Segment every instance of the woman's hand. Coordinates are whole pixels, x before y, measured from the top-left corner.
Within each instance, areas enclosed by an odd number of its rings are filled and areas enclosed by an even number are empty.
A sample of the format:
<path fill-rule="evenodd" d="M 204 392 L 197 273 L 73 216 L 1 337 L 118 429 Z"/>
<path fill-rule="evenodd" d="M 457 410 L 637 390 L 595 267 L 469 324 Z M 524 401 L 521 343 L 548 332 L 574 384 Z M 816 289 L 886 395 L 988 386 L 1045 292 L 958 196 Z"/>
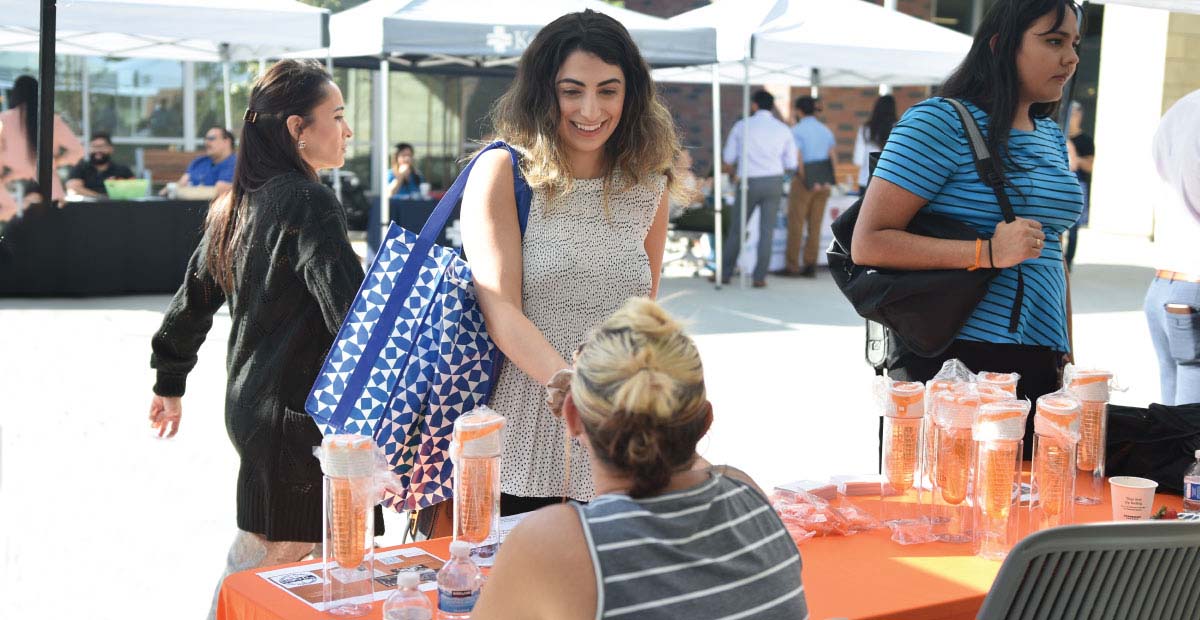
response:
<path fill-rule="evenodd" d="M 999 268 L 1005 268 L 1014 266 L 1026 260 L 1039 257 L 1044 247 L 1045 236 L 1040 222 L 1023 218 L 1015 218 L 1014 222 L 1003 222 L 997 225 L 991 241 L 991 257 L 993 262 L 992 267 Z"/>
<path fill-rule="evenodd" d="M 160 438 L 172 438 L 177 433 L 182 413 L 181 397 L 166 397 L 155 395 L 152 399 L 149 418 L 154 429 L 158 431 Z"/>

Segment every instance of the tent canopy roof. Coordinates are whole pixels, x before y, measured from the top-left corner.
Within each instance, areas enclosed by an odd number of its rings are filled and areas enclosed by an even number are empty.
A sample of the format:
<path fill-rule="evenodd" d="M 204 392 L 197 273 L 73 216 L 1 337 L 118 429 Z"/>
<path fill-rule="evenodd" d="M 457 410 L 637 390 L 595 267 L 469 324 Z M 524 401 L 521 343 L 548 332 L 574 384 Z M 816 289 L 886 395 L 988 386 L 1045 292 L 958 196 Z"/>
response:
<path fill-rule="evenodd" d="M 227 45 L 228 58 L 247 59 L 278 56 L 291 51 L 324 47 L 327 43 L 328 11 L 289 0 L 99 0 L 73 0 L 58 3 L 56 52 L 60 54 L 156 58 L 201 61 L 223 60 L 223 44 Z M 40 3 L 29 0 L 0 0 L 0 51 L 37 51 L 40 24 Z"/>
<path fill-rule="evenodd" d="M 486 67 L 514 63 L 542 27 L 564 14 L 589 9 L 611 15 L 628 29 L 648 62 L 657 65 L 681 65 L 711 62 L 714 58 L 716 34 L 712 28 L 675 25 L 665 20 L 617 7 L 598 0 L 457 0 L 453 2 L 434 0 L 372 0 L 364 4 L 334 15 L 331 21 L 331 54 L 335 57 L 383 56 L 402 58 L 396 62 L 421 66 L 452 63 Z"/>
<path fill-rule="evenodd" d="M 785 83 L 801 86 L 808 85 L 814 68 L 819 70 L 821 85 L 854 86 L 881 84 L 939 84 L 964 58 L 971 45 L 971 38 L 942 26 L 860 0 L 719 0 L 671 19 L 672 23 L 690 26 L 719 25 L 718 42 L 719 73 L 723 82 L 742 82 L 742 59 L 749 57 L 752 83 Z M 699 67 L 689 70 L 659 70 L 654 75 L 661 81 L 711 82 L 711 67 Z"/>
<path fill-rule="evenodd" d="M 1200 14 L 1200 1 L 1194 0 L 1091 0 L 1091 2 L 1103 4 L 1120 4 L 1148 8 L 1153 8 L 1179 12 L 1183 12 Z"/>

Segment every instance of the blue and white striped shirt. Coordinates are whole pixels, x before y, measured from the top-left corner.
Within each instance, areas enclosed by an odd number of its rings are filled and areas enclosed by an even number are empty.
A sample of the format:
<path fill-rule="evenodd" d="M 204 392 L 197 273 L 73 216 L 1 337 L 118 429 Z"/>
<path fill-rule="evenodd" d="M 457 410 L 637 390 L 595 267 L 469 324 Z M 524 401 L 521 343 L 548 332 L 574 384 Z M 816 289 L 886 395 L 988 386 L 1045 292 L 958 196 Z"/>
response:
<path fill-rule="evenodd" d="M 1082 210 L 1082 193 L 1076 177 L 1069 169 L 1064 134 L 1050 118 L 1037 119 L 1034 131 L 1011 130 L 1007 153 L 1020 169 L 1006 166 L 1005 176 L 1012 186 L 1005 188 L 1016 216 L 1041 222 L 1047 239 L 1040 257 L 1022 262 L 1025 285 L 1018 330 L 1011 334 L 1007 328 L 1017 286 L 1017 268 L 1002 269 L 958 336 L 961 340 L 995 343 L 1043 346 L 1061 352 L 1070 351 L 1066 320 L 1066 284 L 1061 236 L 1079 217 Z M 989 237 L 1004 219 L 992 190 L 979 179 L 961 122 L 953 107 L 941 98 L 930 99 L 911 107 L 894 128 L 876 166 L 874 174 L 928 201 L 921 211 L 954 217 L 976 228 L 982 234 Z M 965 103 L 986 138 L 988 115 L 974 104 Z"/>
<path fill-rule="evenodd" d="M 752 486 L 715 472 L 709 480 L 689 489 L 640 500 L 617 494 L 602 495 L 586 505 L 576 504 L 593 561 L 598 595 L 596 619 L 619 618 L 649 620 L 685 618 L 689 620 L 724 619 L 801 620 L 809 616 L 800 575 L 800 556 L 792 538 L 768 502 Z"/>

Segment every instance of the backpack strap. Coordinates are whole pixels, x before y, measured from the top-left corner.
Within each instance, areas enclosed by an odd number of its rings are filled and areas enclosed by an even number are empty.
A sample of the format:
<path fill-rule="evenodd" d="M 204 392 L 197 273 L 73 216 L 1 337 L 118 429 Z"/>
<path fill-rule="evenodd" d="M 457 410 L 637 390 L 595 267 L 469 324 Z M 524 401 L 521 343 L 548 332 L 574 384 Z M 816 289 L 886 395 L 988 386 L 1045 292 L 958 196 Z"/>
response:
<path fill-rule="evenodd" d="M 1006 223 L 1015 221 L 1015 215 L 1009 198 L 1004 187 L 1004 178 L 999 160 L 993 157 L 974 117 L 961 101 L 951 98 L 942 98 L 955 109 L 963 126 L 971 148 L 975 167 L 981 181 L 993 191 Z M 1012 310 L 1010 314 L 1009 333 L 1016 332 L 1019 322 L 1024 290 L 1023 272 L 1020 265 L 1017 265 L 1017 286 Z"/>

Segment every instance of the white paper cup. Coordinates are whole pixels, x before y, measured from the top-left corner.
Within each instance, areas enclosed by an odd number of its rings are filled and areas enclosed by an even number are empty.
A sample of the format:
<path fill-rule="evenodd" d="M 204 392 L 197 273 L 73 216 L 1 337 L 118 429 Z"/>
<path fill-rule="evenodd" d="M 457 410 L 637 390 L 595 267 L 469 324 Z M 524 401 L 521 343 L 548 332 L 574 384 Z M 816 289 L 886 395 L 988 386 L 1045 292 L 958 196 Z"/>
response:
<path fill-rule="evenodd" d="M 427 182 L 423 183 L 420 183 L 419 188 L 422 197 L 427 198 L 429 197 L 432 189 L 432 185 Z"/>
<path fill-rule="evenodd" d="M 1149 519 L 1152 513 L 1155 493 L 1158 483 L 1152 480 L 1138 477 L 1126 476 L 1117 476 L 1109 479 L 1112 497 L 1113 521 L 1133 521 Z"/>

